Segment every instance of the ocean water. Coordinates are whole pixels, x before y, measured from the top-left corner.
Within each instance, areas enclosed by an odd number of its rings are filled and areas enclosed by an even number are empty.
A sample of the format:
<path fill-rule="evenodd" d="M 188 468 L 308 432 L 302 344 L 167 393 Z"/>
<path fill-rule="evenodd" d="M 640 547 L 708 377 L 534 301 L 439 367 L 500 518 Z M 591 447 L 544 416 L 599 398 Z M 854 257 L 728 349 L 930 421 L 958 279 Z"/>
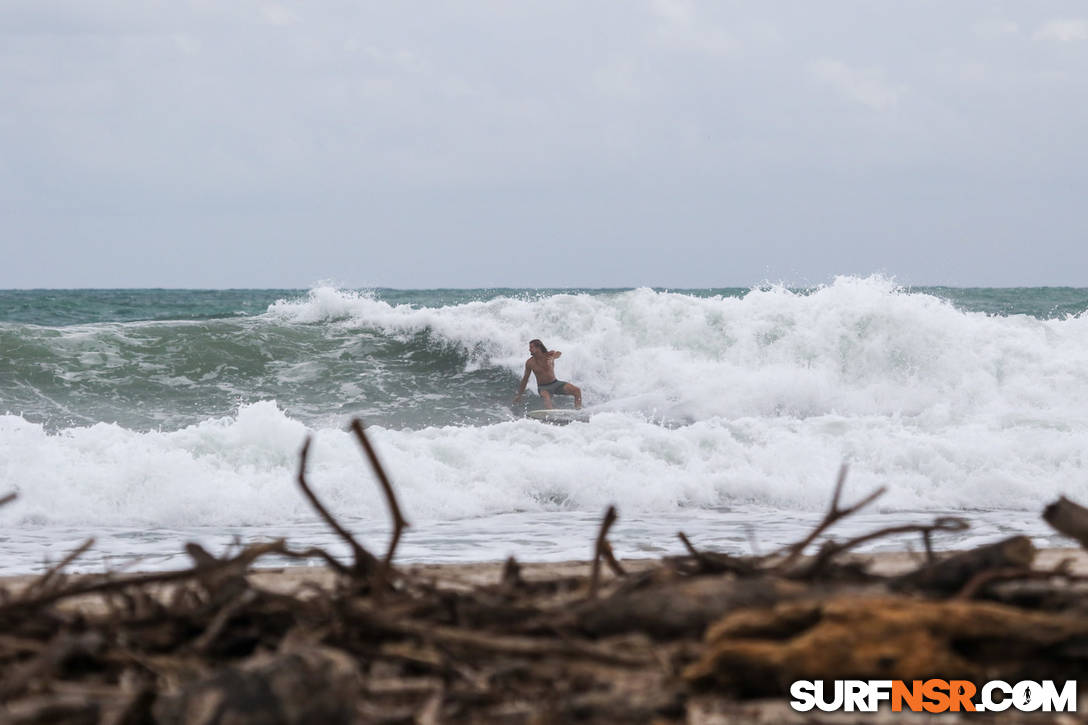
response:
<path fill-rule="evenodd" d="M 599 518 L 610 503 L 621 513 L 611 539 L 620 557 L 680 553 L 679 529 L 701 546 L 738 553 L 765 552 L 801 537 L 824 513 L 839 466 L 849 463 L 845 502 L 886 485 L 879 502 L 831 531 L 841 537 L 888 525 L 956 513 L 973 522 L 970 531 L 941 537 L 940 546 L 966 546 L 1013 532 L 1030 534 L 1041 544 L 1062 544 L 1038 517 L 1044 505 L 1062 494 L 1088 503 L 1088 288 L 999 289 L 905 288 L 883 277 L 843 277 L 815 289 L 793 290 L 778 286 L 709 290 L 346 290 L 0 290 L 0 496 L 15 490 L 19 499 L 0 509 L 0 574 L 37 571 L 93 535 L 97 544 L 75 569 L 180 567 L 184 540 L 223 550 L 235 541 L 285 535 L 294 544 L 346 551 L 316 518 L 294 483 L 301 444 L 313 435 L 309 480 L 331 510 L 369 547 L 383 552 L 390 525 L 382 494 L 346 424 L 362 417 L 411 523 L 397 555 L 400 561 L 467 561 L 500 559 L 552 560 L 589 557 Z M 512 406 L 530 339 L 537 337 L 562 352 L 556 374 L 581 386 L 591 416 L 586 423 L 549 426 L 524 417 L 541 403 L 533 393 Z M 876 542 L 875 548 L 919 547 L 910 537 Z"/>

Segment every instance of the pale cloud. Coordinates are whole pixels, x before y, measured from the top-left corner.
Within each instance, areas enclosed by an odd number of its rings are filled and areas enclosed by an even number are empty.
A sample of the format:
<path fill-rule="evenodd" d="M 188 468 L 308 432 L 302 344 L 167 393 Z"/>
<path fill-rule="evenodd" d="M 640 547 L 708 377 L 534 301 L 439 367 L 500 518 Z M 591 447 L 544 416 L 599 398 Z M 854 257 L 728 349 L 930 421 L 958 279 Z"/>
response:
<path fill-rule="evenodd" d="M 615 59 L 593 71 L 593 80 L 596 88 L 608 96 L 635 101 L 641 94 L 641 88 L 635 63 L 628 59 Z"/>
<path fill-rule="evenodd" d="M 1065 43 L 1079 41 L 1088 39 L 1088 21 L 1081 19 L 1062 19 L 1049 21 L 1039 28 L 1033 35 L 1033 39 Z"/>
<path fill-rule="evenodd" d="M 200 38 L 188 33 L 176 33 L 173 37 L 174 44 L 180 52 L 186 55 L 195 55 L 199 54 L 202 48 L 202 42 Z"/>
<path fill-rule="evenodd" d="M 423 69 L 426 64 L 416 53 L 406 49 L 392 49 L 369 45 L 363 49 L 364 54 L 380 65 L 390 66 L 403 71 L 418 71 Z"/>
<path fill-rule="evenodd" d="M 659 32 L 659 40 L 668 45 L 712 56 L 720 56 L 728 54 L 736 49 L 736 43 L 726 31 L 697 16 L 696 7 L 690 0 L 653 0 L 651 7 L 654 13 L 664 23 Z"/>
<path fill-rule="evenodd" d="M 808 64 L 808 72 L 821 83 L 829 87 L 842 97 L 878 111 L 889 110 L 897 105 L 902 89 L 887 83 L 881 70 L 854 68 L 838 60 L 821 59 Z"/>
<path fill-rule="evenodd" d="M 297 15 L 291 10 L 281 5 L 272 4 L 261 7 L 261 14 L 264 21 L 268 24 L 276 26 L 285 27 L 295 24 L 298 20 Z"/>
<path fill-rule="evenodd" d="M 668 22 L 675 25 L 691 25 L 694 21 L 694 7 L 692 3 L 687 0 L 654 0 L 651 4 L 652 9 L 659 17 Z"/>
<path fill-rule="evenodd" d="M 987 76 L 987 70 L 983 63 L 976 61 L 971 61 L 961 64 L 958 70 L 958 75 L 960 79 L 966 82 L 977 82 L 985 80 Z"/>
<path fill-rule="evenodd" d="M 998 38 L 1016 35 L 1020 32 L 1018 24 L 1006 18 L 993 18 L 976 23 L 972 28 L 973 32 L 980 37 L 989 38 Z"/>

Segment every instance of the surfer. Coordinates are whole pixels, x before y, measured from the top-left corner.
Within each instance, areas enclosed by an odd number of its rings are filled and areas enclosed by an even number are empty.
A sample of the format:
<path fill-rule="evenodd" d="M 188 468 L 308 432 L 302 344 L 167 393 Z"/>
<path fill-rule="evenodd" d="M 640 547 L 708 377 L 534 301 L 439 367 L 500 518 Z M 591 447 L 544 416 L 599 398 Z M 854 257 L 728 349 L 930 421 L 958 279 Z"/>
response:
<path fill-rule="evenodd" d="M 568 382 L 558 380 L 554 372 L 554 360 L 561 356 L 561 352 L 556 350 L 549 351 L 540 339 L 532 339 L 529 344 L 530 358 L 526 361 L 524 374 L 517 394 L 514 399 L 515 405 L 519 402 L 526 388 L 531 372 L 535 375 L 539 394 L 548 410 L 554 408 L 552 396 L 560 394 L 573 396 L 576 410 L 582 408 L 581 389 Z"/>

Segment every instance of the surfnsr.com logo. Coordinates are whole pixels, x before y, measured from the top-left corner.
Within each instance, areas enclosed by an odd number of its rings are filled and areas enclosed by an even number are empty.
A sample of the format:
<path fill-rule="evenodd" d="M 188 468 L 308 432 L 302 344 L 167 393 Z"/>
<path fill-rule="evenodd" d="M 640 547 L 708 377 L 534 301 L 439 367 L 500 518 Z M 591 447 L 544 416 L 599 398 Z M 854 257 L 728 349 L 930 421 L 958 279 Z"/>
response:
<path fill-rule="evenodd" d="M 967 680 L 930 679 L 926 680 L 853 680 L 817 681 L 801 680 L 793 682 L 790 688 L 791 706 L 795 711 L 806 712 L 816 708 L 822 711 L 877 712 L 883 703 L 889 703 L 892 712 L 906 711 L 931 713 L 954 712 L 1001 712 L 1011 708 L 1024 712 L 1077 712 L 1077 682 L 1071 679 L 1060 686 L 1051 680 L 1010 683 L 998 679 L 979 685 Z"/>

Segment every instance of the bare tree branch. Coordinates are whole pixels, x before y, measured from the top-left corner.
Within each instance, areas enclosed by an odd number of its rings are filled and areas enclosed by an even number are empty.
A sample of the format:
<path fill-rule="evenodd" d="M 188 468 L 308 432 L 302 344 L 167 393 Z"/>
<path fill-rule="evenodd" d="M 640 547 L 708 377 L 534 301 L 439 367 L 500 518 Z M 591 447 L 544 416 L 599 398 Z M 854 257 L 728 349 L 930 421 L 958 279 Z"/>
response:
<path fill-rule="evenodd" d="M 607 533 L 618 517 L 615 507 L 610 505 L 606 512 L 601 524 L 596 541 L 590 586 L 589 598 L 595 598 L 599 587 L 600 567 L 600 562 L 607 544 Z"/>
<path fill-rule="evenodd" d="M 805 548 L 836 522 L 845 517 L 851 515 L 867 505 L 886 492 L 886 487 L 880 487 L 858 502 L 845 509 L 839 508 L 839 502 L 848 470 L 848 465 L 844 463 L 840 469 L 829 510 L 823 519 L 812 532 L 802 540 L 786 548 L 786 557 L 777 567 L 782 568 L 787 568 L 795 562 L 802 554 Z"/>
<path fill-rule="evenodd" d="M 357 576 L 368 577 L 373 573 L 377 565 L 377 559 L 368 551 L 344 528 L 340 524 L 324 506 L 310 487 L 306 479 L 306 470 L 309 451 L 313 436 L 307 436 L 306 440 L 300 454 L 299 471 L 297 481 L 304 494 L 318 513 L 340 538 L 344 540 L 352 550 L 354 557 L 354 572 Z"/>
<path fill-rule="evenodd" d="M 374 449 L 364 431 L 364 427 L 360 419 L 353 419 L 351 427 L 362 445 L 373 468 L 380 482 L 388 503 L 393 521 L 393 534 L 385 557 L 383 561 L 383 566 L 386 572 L 390 570 L 393 557 L 403 531 L 409 525 L 402 515 L 394 490 Z"/>
<path fill-rule="evenodd" d="M 70 553 L 60 562 L 45 573 L 28 587 L 28 591 L 34 590 L 38 591 L 42 591 L 46 590 L 47 586 L 54 577 L 76 559 L 92 547 L 95 542 L 95 538 L 90 538 Z"/>

